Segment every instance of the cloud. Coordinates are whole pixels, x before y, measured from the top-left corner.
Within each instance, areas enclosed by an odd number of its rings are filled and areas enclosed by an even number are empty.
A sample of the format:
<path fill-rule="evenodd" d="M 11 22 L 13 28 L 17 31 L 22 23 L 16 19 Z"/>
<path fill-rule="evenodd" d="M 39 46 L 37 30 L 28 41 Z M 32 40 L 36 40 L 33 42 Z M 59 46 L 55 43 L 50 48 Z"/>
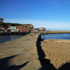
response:
<path fill-rule="evenodd" d="M 44 27 L 48 29 L 69 29 L 70 31 L 70 22 L 64 22 L 52 21 L 48 21 L 36 20 L 24 19 L 6 19 L 3 21 L 8 22 L 15 23 L 28 24 L 33 24 L 35 28 L 42 27 Z"/>

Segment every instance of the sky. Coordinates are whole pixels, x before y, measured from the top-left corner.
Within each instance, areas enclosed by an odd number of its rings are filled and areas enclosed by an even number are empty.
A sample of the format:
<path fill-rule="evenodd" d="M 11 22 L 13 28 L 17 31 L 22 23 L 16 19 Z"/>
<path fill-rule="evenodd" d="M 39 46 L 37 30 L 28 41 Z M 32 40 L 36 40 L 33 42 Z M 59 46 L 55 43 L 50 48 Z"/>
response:
<path fill-rule="evenodd" d="M 0 17 L 4 19 L 4 22 L 18 23 L 25 24 L 33 24 L 34 26 L 34 28 L 45 27 L 46 29 L 57 30 L 69 30 L 70 32 L 70 0 L 0 0 Z"/>

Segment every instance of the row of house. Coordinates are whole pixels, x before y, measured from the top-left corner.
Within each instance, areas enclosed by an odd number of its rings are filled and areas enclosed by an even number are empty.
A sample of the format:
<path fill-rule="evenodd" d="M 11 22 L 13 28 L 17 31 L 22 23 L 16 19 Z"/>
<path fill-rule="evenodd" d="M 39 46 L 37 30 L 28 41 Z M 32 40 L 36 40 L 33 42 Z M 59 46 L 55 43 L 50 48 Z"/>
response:
<path fill-rule="evenodd" d="M 40 27 L 40 28 L 34 28 L 32 25 L 29 24 L 27 24 L 28 25 L 28 28 L 22 25 L 20 26 L 12 23 L 10 24 L 8 23 L 8 25 L 4 23 L 4 24 L 2 24 L 0 23 L 0 32 L 29 32 L 31 29 L 30 28 L 33 28 L 32 30 L 34 31 L 37 32 L 37 31 L 45 31 L 45 28 L 44 27 Z M 0 22 L 3 22 L 4 21 L 3 18 L 0 18 Z M 29 29 L 28 28 L 29 28 Z M 30 30 L 29 29 L 30 29 Z"/>
<path fill-rule="evenodd" d="M 15 27 L 17 26 L 12 26 L 6 29 L 4 27 L 0 27 L 0 31 L 5 32 L 30 32 L 30 31 L 27 27 L 23 26 Z M 35 28 L 32 30 L 36 32 L 39 31 L 45 31 L 45 28 L 43 27 L 39 27 L 41 28 Z"/>
<path fill-rule="evenodd" d="M 23 26 L 15 27 L 17 26 L 12 26 L 6 29 L 4 27 L 0 27 L 0 31 L 3 32 L 29 32 L 29 29 Z"/>

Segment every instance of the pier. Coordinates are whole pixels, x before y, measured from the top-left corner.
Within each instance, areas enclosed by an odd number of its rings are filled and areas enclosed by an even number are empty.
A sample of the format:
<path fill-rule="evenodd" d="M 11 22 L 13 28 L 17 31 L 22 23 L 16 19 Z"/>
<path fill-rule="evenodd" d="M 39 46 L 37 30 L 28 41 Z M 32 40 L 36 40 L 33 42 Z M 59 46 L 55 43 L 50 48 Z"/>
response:
<path fill-rule="evenodd" d="M 10 41 L 5 42 L 0 44 L 0 66 L 1 64 L 0 70 L 20 70 L 18 69 L 23 70 L 38 70 L 41 66 L 39 61 L 38 58 L 36 47 L 36 42 L 39 35 L 40 34 L 34 34 L 32 33 L 31 35 L 29 34 L 17 39 L 14 39 Z"/>

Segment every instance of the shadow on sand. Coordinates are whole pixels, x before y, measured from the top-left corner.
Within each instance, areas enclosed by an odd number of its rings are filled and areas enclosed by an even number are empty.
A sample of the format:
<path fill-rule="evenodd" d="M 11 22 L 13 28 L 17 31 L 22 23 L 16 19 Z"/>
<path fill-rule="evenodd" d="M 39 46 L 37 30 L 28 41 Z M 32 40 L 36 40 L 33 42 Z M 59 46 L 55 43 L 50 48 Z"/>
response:
<path fill-rule="evenodd" d="M 41 46 L 40 47 L 41 41 L 44 41 L 41 39 L 41 35 L 39 35 L 39 36 L 36 43 L 38 55 L 40 57 L 38 58 L 42 66 L 43 67 L 38 70 L 70 70 L 70 63 L 67 63 L 63 65 L 58 69 L 57 69 L 52 65 L 54 64 L 51 64 L 49 59 L 45 59 L 45 55 L 46 56 Z"/>
<path fill-rule="evenodd" d="M 13 65 L 9 67 L 9 63 L 8 65 L 10 59 L 11 59 L 19 55 L 15 55 L 1 59 L 0 60 L 0 70 L 18 70 L 26 65 L 29 61 L 28 61 L 21 65 L 16 65 L 18 66 L 14 65 Z"/>

